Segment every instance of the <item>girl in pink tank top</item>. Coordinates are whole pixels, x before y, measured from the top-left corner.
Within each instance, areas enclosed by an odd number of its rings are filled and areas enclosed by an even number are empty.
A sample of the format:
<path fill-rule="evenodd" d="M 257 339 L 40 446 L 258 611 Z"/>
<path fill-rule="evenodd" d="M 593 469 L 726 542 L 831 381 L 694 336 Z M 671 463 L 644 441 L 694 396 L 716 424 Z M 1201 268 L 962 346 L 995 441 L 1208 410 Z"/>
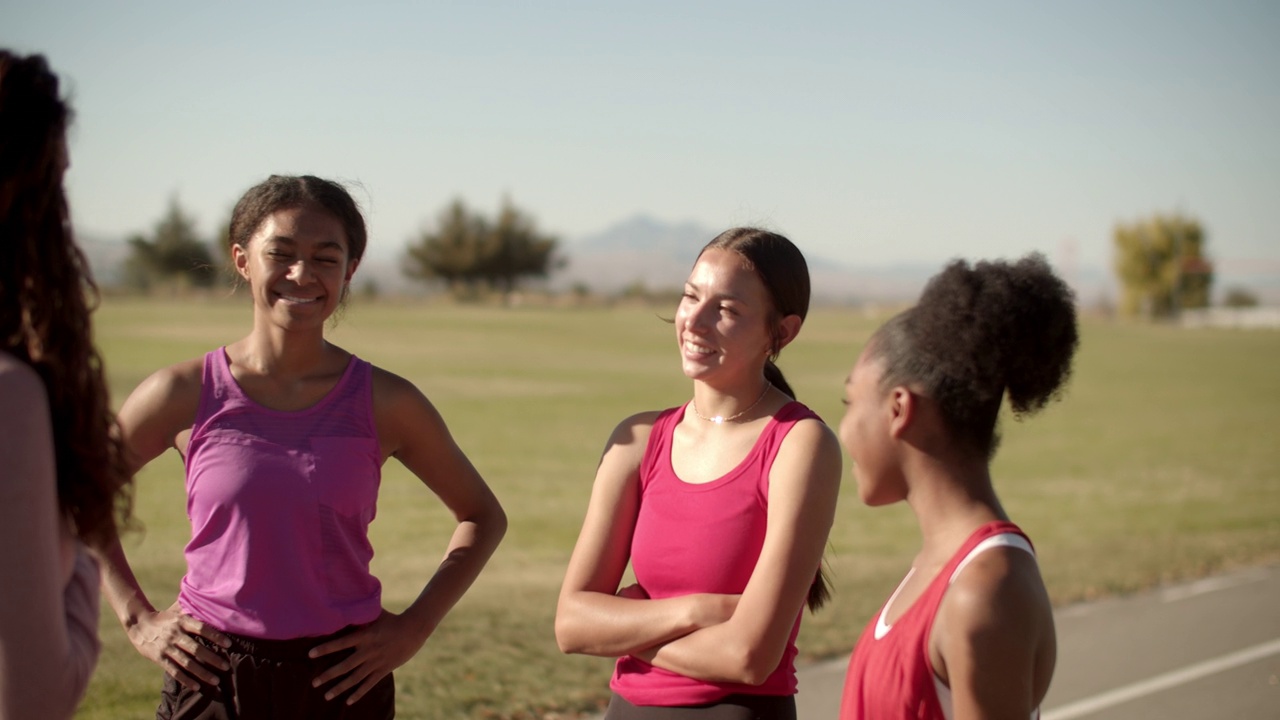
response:
<path fill-rule="evenodd" d="M 833 518 L 841 461 L 837 439 L 815 414 L 798 402 L 772 360 L 799 332 L 809 301 L 808 271 L 799 250 L 781 235 L 740 227 L 721 234 L 703 249 L 688 279 L 674 322 L 682 370 L 693 382 L 693 398 L 679 407 L 631 416 L 615 428 L 599 466 L 587 514 L 563 584 L 556 615 L 556 637 L 562 651 L 617 658 L 607 719 L 680 717 L 794 719 L 796 637 L 804 604 L 816 609 L 827 592 L 818 568 Z M 619 587 L 629 561 L 637 583 Z"/>
<path fill-rule="evenodd" d="M 253 300 L 253 329 L 245 338 L 197 358 L 159 371 L 143 382 L 126 401 L 119 415 L 123 438 L 137 469 L 171 447 L 184 456 L 191 537 L 185 551 L 188 568 L 175 604 L 158 611 L 142 592 L 118 543 L 105 551 L 104 590 L 137 650 L 165 670 L 165 684 L 156 718 L 391 718 L 396 711 L 392 672 L 415 654 L 482 569 L 505 532 L 506 520 L 500 504 L 457 445 L 433 405 L 410 382 L 357 358 L 325 340 L 324 325 L 342 301 L 365 249 L 366 231 L 360 211 L 344 187 L 319 178 L 273 176 L 246 192 L 232 213 L 229 253 Z M 382 463 L 393 455 L 462 518 L 445 553 L 450 558 L 403 614 L 383 610 L 379 583 L 368 570 L 373 551 L 366 531 L 374 516 Z"/>
<path fill-rule="evenodd" d="M 1058 394 L 1069 374 L 1078 339 L 1072 293 L 1038 254 L 1013 262 L 952 263 L 929 282 L 916 306 L 894 317 L 872 335 L 845 384 L 847 410 L 838 431 L 854 462 L 853 472 L 861 499 L 872 507 L 906 500 L 917 519 L 925 542 L 903 582 L 862 634 L 851 657 L 842 700 L 842 720 L 904 718 L 1036 717 L 1054 671 L 1056 647 L 1051 607 L 1029 541 L 1007 517 L 994 491 L 988 465 L 997 445 L 996 421 L 1004 397 L 1020 417 L 1037 411 Z"/>

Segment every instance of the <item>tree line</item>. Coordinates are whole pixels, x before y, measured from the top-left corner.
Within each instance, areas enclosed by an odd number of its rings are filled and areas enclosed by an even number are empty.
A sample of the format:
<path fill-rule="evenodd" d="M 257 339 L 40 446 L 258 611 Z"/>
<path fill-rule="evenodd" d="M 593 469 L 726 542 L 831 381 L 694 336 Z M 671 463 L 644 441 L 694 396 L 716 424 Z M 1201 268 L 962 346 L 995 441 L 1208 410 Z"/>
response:
<path fill-rule="evenodd" d="M 505 198 L 493 218 L 470 208 L 459 198 L 441 210 L 435 222 L 410 239 L 401 258 L 401 270 L 408 277 L 428 284 L 439 283 L 463 298 L 489 290 L 507 293 L 516 290 L 522 280 L 547 277 L 551 271 L 563 266 L 565 260 L 556 253 L 560 239 L 539 230 L 533 217 Z M 124 265 L 122 283 L 130 291 L 145 293 L 213 287 L 232 275 L 228 242 L 230 218 L 221 223 L 219 237 L 211 241 L 200 236 L 194 219 L 174 197 L 150 233 L 137 233 L 128 239 L 129 253 Z"/>
<path fill-rule="evenodd" d="M 533 217 L 505 198 L 493 218 L 471 208 L 459 197 L 443 208 L 433 222 L 408 241 L 401 258 L 401 270 L 408 278 L 445 287 L 459 297 L 474 297 L 486 291 L 513 292 L 523 280 L 546 277 L 566 262 L 557 252 L 560 240 L 539 230 Z M 1121 314 L 1159 319 L 1176 316 L 1182 310 L 1209 306 L 1215 269 L 1207 253 L 1207 234 L 1199 219 L 1180 213 L 1158 214 L 1133 221 L 1117 223 L 1113 229 L 1114 270 L 1120 292 L 1118 307 Z M 194 221 L 175 198 L 149 234 L 137 234 L 129 238 L 130 253 L 124 266 L 123 283 L 130 290 L 147 293 L 162 289 L 210 288 L 231 277 L 228 238 L 229 219 L 222 224 L 219 238 L 209 243 L 199 235 Z M 1225 293 L 1225 304 L 1240 306 L 1257 304 L 1256 297 L 1238 287 Z"/>

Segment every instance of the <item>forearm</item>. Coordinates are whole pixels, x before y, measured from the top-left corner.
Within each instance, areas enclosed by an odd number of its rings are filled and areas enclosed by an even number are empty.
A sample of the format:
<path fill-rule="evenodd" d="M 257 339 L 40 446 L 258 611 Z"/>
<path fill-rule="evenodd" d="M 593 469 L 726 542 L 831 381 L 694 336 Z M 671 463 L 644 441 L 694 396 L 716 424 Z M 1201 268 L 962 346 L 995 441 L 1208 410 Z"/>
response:
<path fill-rule="evenodd" d="M 483 517 L 460 522 L 453 533 L 444 558 L 423 590 L 402 615 L 418 635 L 424 644 L 442 620 L 473 584 L 495 551 L 506 531 L 506 518 L 500 508 L 496 507 Z"/>
<path fill-rule="evenodd" d="M 102 579 L 101 584 L 103 595 L 115 613 L 123 628 L 128 632 L 135 627 L 141 614 L 157 612 L 142 589 L 128 562 L 118 538 L 112 540 L 106 545 L 91 549 L 100 566 Z"/>
<path fill-rule="evenodd" d="M 695 679 L 711 682 L 729 682 L 755 685 L 764 682 L 777 667 L 786 646 L 777 647 L 761 638 L 754 637 L 731 621 L 708 627 L 633 654 L 657 667 Z"/>
<path fill-rule="evenodd" d="M 562 652 L 608 657 L 616 657 L 636 653 L 661 643 L 676 639 L 722 619 L 732 611 L 733 596 L 704 594 L 658 599 L 636 599 L 620 597 L 607 593 L 582 590 L 563 593 L 558 604 L 555 627 L 557 641 Z"/>

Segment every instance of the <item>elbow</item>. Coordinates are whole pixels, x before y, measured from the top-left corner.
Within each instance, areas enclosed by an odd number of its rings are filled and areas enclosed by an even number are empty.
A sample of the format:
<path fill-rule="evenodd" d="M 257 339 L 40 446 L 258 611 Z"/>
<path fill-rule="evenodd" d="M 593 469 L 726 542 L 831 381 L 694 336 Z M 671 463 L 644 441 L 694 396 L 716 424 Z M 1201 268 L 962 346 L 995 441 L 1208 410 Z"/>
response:
<path fill-rule="evenodd" d="M 508 519 L 504 510 L 501 505 L 495 504 L 490 523 L 492 527 L 492 532 L 495 539 L 495 543 L 500 542 L 505 535 L 508 528 Z"/>
<path fill-rule="evenodd" d="M 770 652 L 763 648 L 746 645 L 737 645 L 726 649 L 728 664 L 725 674 L 728 681 L 745 685 L 758 686 L 766 682 L 776 670 L 781 659 L 780 653 Z"/>
<path fill-rule="evenodd" d="M 586 652 L 587 648 L 580 624 L 577 620 L 574 613 L 563 597 L 558 604 L 554 621 L 554 632 L 557 646 L 562 654 L 582 654 Z"/>

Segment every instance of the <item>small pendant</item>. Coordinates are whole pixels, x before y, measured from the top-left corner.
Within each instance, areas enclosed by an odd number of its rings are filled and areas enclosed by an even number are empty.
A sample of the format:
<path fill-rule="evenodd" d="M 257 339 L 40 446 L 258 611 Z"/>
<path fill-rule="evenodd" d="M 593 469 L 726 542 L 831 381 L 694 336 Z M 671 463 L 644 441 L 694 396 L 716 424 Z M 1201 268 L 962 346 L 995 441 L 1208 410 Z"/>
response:
<path fill-rule="evenodd" d="M 714 424 L 721 425 L 724 421 L 723 416 L 718 415 L 711 418 L 711 420 Z"/>

